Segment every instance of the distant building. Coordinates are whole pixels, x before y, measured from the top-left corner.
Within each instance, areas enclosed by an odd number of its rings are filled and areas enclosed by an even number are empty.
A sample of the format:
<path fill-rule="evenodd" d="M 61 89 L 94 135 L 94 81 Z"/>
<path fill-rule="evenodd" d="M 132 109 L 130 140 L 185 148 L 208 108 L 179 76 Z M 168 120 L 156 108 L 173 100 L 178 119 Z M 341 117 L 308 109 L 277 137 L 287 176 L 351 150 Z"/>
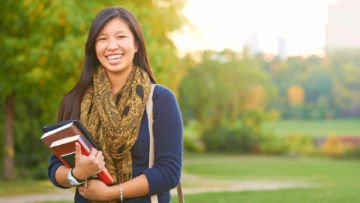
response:
<path fill-rule="evenodd" d="M 328 6 L 328 23 L 326 29 L 326 50 L 338 49 L 349 48 L 360 48 L 360 0 L 338 0 L 335 4 Z"/>
<path fill-rule="evenodd" d="M 286 39 L 282 38 L 281 37 L 278 41 L 278 58 L 282 60 L 286 60 L 288 56 L 287 55 L 287 50 L 286 43 L 287 45 Z"/>
<path fill-rule="evenodd" d="M 250 55 L 253 56 L 259 53 L 260 53 L 260 49 L 258 39 L 258 37 L 256 33 L 255 33 L 250 36 L 250 37 L 245 40 L 245 46 L 248 50 Z"/>

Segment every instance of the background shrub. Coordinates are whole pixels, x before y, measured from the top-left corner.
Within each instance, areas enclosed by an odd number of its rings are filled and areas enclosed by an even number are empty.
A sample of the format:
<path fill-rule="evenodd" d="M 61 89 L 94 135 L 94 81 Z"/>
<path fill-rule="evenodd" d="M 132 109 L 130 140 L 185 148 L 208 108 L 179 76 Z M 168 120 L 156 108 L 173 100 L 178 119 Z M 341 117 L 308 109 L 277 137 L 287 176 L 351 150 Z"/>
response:
<path fill-rule="evenodd" d="M 205 146 L 208 151 L 232 152 L 239 153 L 246 153 L 257 152 L 258 146 L 260 139 L 260 135 L 257 130 L 239 122 L 234 125 L 228 124 L 224 124 L 206 129 L 202 135 L 202 140 Z"/>

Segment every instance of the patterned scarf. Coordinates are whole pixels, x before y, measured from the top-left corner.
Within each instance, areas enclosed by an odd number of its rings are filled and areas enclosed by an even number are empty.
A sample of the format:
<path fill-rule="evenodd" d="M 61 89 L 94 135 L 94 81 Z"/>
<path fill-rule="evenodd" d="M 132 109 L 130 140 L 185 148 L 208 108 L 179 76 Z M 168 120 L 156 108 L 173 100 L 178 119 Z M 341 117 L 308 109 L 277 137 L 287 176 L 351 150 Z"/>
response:
<path fill-rule="evenodd" d="M 130 150 L 137 139 L 140 127 L 141 120 L 143 115 L 150 90 L 151 82 L 147 73 L 141 68 L 134 66 L 120 92 L 116 96 L 112 96 L 111 85 L 106 75 L 104 68 L 100 67 L 93 77 L 93 85 L 88 88 L 81 102 L 81 112 L 80 119 L 96 141 L 103 153 L 105 160 L 107 169 L 114 179 L 116 183 L 122 183 L 132 179 L 132 159 Z"/>

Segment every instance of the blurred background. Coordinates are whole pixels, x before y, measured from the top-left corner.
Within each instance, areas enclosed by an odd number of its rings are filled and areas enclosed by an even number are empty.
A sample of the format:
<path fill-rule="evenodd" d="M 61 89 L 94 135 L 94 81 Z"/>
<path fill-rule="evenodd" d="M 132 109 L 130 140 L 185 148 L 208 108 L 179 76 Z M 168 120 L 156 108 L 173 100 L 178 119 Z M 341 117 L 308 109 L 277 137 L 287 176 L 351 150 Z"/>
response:
<path fill-rule="evenodd" d="M 130 1 L 30 0 L 0 0 L 0 60 L 2 64 L 0 71 L 0 138 L 0 203 L 4 197 L 58 192 L 47 180 L 47 168 L 50 152 L 40 141 L 42 126 L 56 121 L 57 108 L 62 98 L 74 85 L 80 76 L 84 54 L 84 46 L 91 21 L 100 10 L 108 6 L 120 5 L 126 7 L 138 17 L 144 32 L 151 65 L 158 82 L 170 88 L 177 95 L 184 121 L 184 185 L 186 202 L 360 202 L 360 176 L 356 173 L 360 167 L 360 42 L 360 0 L 232 0 L 134 0 Z M 72 200 L 71 196 L 59 202 Z"/>

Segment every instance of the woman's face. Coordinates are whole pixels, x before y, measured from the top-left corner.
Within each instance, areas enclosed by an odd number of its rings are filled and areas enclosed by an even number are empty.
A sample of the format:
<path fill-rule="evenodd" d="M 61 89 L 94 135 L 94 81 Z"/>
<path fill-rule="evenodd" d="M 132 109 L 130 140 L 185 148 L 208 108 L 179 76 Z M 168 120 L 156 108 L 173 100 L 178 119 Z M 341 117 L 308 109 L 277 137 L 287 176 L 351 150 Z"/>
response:
<path fill-rule="evenodd" d="M 138 49 L 137 45 L 135 42 L 134 37 L 128 26 L 125 21 L 119 18 L 114 18 L 107 22 L 103 28 L 100 31 L 96 39 L 95 46 L 97 57 L 100 62 L 105 69 L 107 73 L 117 74 L 126 72 L 130 72 L 132 68 L 132 64 L 134 56 Z"/>

